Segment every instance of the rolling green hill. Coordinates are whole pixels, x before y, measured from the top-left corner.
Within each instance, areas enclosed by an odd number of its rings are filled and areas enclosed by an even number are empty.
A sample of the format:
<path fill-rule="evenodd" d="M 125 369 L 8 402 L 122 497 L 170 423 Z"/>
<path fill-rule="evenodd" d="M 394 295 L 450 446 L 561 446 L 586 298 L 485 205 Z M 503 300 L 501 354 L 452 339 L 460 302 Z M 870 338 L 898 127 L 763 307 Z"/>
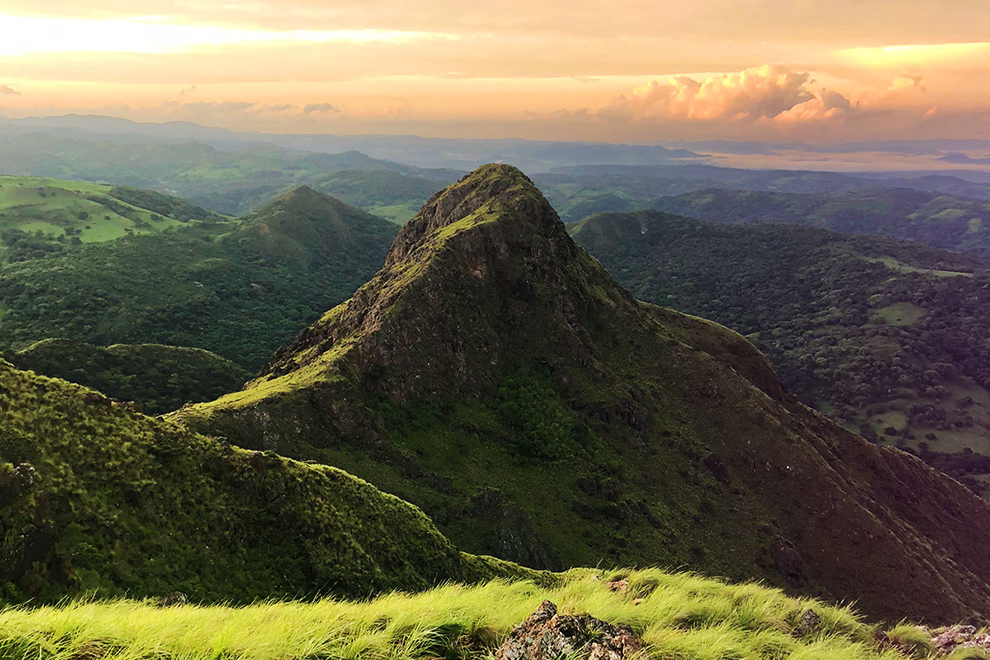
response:
<path fill-rule="evenodd" d="M 542 568 L 591 564 L 680 566 L 735 579 L 760 579 L 798 592 L 857 602 L 866 614 L 879 618 L 955 619 L 990 610 L 990 507 L 964 487 L 903 452 L 871 444 L 805 407 L 781 388 L 768 360 L 741 336 L 717 324 L 637 301 L 570 237 L 558 216 L 528 178 L 512 167 L 491 164 L 436 195 L 399 233 L 381 271 L 348 301 L 331 310 L 277 354 L 245 389 L 212 402 L 182 408 L 169 419 L 240 445 L 341 467 L 421 507 L 458 546 Z"/>
<path fill-rule="evenodd" d="M 49 339 L 38 342 L 23 350 L 6 354 L 6 359 L 19 369 L 30 370 L 44 376 L 61 378 L 97 390 L 115 399 L 138 402 L 148 414 L 160 414 L 175 410 L 188 402 L 207 401 L 240 388 L 251 374 L 233 362 L 200 349 L 158 345 L 116 345 L 101 347 L 71 340 Z"/>
<path fill-rule="evenodd" d="M 418 509 L 336 469 L 294 462 L 273 454 L 236 449 L 146 416 L 79 386 L 17 370 L 0 360 L 0 577 L 0 599 L 50 601 L 74 594 L 162 596 L 178 589 L 197 600 L 244 602 L 261 598 L 339 593 L 359 597 L 379 590 L 424 588 L 442 580 L 473 580 L 523 572 L 495 560 L 461 555 Z"/>
<path fill-rule="evenodd" d="M 990 201 L 902 188 L 878 188 L 827 194 L 798 194 L 721 190 L 707 190 L 660 199 L 653 205 L 655 209 L 721 223 L 782 223 L 807 225 L 844 233 L 869 234 L 904 239 L 954 251 L 967 252 L 985 258 L 990 257 Z"/>
<path fill-rule="evenodd" d="M 572 235 L 606 266 L 638 298 L 715 320 L 750 337 L 772 359 L 784 384 L 808 403 L 831 415 L 868 438 L 909 448 L 983 493 L 990 482 L 990 344 L 990 272 L 980 260 L 901 241 L 864 236 L 849 236 L 812 228 L 762 225 L 726 226 L 653 211 L 592 216 L 572 227 Z"/>
<path fill-rule="evenodd" d="M 255 371 L 276 349 L 327 308 L 351 295 L 379 266 L 397 229 L 393 224 L 303 187 L 289 192 L 260 211 L 237 221 L 207 222 L 159 235 L 126 236 L 113 242 L 72 246 L 45 258 L 15 263 L 5 268 L 0 279 L 0 347 L 20 349 L 47 337 L 65 337 L 98 345 L 153 343 L 204 348 Z"/>
<path fill-rule="evenodd" d="M 45 178 L 0 176 L 0 263 L 22 261 L 62 251 L 69 245 L 104 242 L 131 235 L 155 234 L 178 228 L 197 221 L 214 221 L 222 218 L 218 214 L 196 207 L 182 200 L 148 191 L 76 181 L 65 181 Z"/>

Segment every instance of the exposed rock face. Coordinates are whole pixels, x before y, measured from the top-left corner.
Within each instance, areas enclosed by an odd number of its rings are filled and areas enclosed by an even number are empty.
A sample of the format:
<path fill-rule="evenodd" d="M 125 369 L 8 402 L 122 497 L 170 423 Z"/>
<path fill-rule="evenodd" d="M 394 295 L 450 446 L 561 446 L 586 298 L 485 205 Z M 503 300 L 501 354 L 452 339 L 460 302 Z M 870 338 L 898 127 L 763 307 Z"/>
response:
<path fill-rule="evenodd" d="M 495 654 L 495 660 L 558 660 L 562 658 L 579 658 L 589 660 L 622 660 L 633 657 L 642 651 L 642 644 L 628 627 L 617 627 L 588 615 L 575 616 L 558 614 L 556 606 L 551 601 L 543 601 L 539 608 L 521 624 L 515 628 Z"/>
<path fill-rule="evenodd" d="M 990 507 L 960 485 L 901 452 L 873 446 L 808 409 L 781 388 L 769 361 L 742 337 L 716 324 L 637 301 L 570 237 L 549 204 L 521 171 L 491 164 L 435 195 L 399 234 L 382 270 L 349 301 L 332 310 L 278 354 L 245 392 L 181 411 L 185 423 L 244 446 L 337 465 L 420 506 L 458 546 L 469 551 L 505 553 L 502 558 L 545 564 L 559 557 L 563 565 L 675 565 L 735 579 L 755 579 L 810 595 L 853 602 L 870 617 L 944 622 L 990 612 Z M 524 510 L 534 532 L 522 542 L 471 500 L 488 489 L 500 490 L 499 510 Z"/>

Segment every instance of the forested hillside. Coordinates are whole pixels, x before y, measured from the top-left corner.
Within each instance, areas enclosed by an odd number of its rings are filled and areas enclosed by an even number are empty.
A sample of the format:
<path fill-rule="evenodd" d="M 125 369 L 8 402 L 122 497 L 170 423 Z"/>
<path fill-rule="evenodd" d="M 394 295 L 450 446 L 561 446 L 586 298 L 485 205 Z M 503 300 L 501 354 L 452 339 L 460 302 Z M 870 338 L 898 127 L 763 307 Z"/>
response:
<path fill-rule="evenodd" d="M 990 470 L 990 345 L 990 273 L 980 260 L 901 241 L 863 236 L 847 236 L 812 228 L 762 225 L 726 226 L 653 211 L 592 216 L 572 228 L 572 235 L 604 264 L 638 298 L 715 320 L 746 335 L 770 356 L 784 384 L 809 404 L 821 409 L 872 440 L 908 447 L 983 493 Z"/>
<path fill-rule="evenodd" d="M 164 596 L 178 589 L 192 598 L 225 602 L 334 593 L 361 597 L 378 590 L 423 588 L 443 580 L 470 580 L 525 573 L 504 563 L 460 554 L 419 510 L 337 469 L 294 462 L 271 453 L 243 451 L 141 414 L 82 387 L 20 371 L 0 359 L 0 518 L 4 525 L 0 548 L 0 599 L 50 601 L 79 594 Z"/>
<path fill-rule="evenodd" d="M 129 345 L 117 344 L 107 347 L 100 347 L 72 340 L 48 339 L 36 343 L 20 351 L 8 353 L 3 357 L 20 369 L 33 371 L 41 375 L 60 378 L 89 387 L 115 399 L 139 403 L 146 413 L 155 415 L 173 411 L 186 403 L 210 400 L 240 388 L 249 377 L 249 372 L 233 362 L 201 349 L 147 344 Z"/>
<path fill-rule="evenodd" d="M 887 236 L 913 241 L 953 251 L 967 252 L 985 258 L 990 257 L 990 201 L 904 188 L 879 188 L 875 189 L 827 194 L 794 194 L 723 190 L 708 190 L 660 199 L 653 205 L 656 209 L 721 223 L 777 223 L 806 225 L 845 233 Z"/>
<path fill-rule="evenodd" d="M 9 264 L 0 278 L 0 347 L 18 350 L 44 338 L 61 337 L 100 345 L 152 343 L 204 348 L 254 371 L 280 346 L 328 307 L 346 298 L 373 274 L 382 261 L 396 230 L 393 224 L 303 187 L 290 192 L 260 211 L 243 219 L 207 222 L 154 236 L 128 236 L 111 242 L 73 246 L 47 257 Z"/>

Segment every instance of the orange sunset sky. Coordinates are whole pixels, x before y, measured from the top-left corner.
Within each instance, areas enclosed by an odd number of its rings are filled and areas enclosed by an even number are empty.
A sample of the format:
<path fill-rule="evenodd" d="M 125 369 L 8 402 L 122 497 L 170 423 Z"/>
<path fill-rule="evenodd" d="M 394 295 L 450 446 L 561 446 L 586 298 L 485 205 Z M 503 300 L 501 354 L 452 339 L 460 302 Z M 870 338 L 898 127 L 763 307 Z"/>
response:
<path fill-rule="evenodd" d="M 92 112 L 143 121 L 181 120 L 235 129 L 273 132 L 398 133 L 458 137 L 512 137 L 646 142 L 706 138 L 825 141 L 918 138 L 990 138 L 990 3 L 986 0 L 749 0 L 567 2 L 430 0 L 252 1 L 0 0 L 0 115 L 15 117 Z"/>

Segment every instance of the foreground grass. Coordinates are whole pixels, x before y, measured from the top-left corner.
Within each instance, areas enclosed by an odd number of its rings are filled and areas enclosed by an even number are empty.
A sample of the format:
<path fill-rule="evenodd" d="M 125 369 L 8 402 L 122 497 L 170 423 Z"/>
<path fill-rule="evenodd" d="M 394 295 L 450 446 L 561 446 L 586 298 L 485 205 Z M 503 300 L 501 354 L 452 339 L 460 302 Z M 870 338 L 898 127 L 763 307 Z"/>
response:
<path fill-rule="evenodd" d="M 645 641 L 649 657 L 676 660 L 811 660 L 901 659 L 897 652 L 876 648 L 871 631 L 851 610 L 784 596 L 781 592 L 752 584 L 732 585 L 691 575 L 646 570 L 625 574 L 584 569 L 567 572 L 555 588 L 541 588 L 530 582 L 495 582 L 473 587 L 450 585 L 413 595 L 394 593 L 368 601 L 264 602 L 238 608 L 219 606 L 187 606 L 160 608 L 151 603 L 124 600 L 65 603 L 54 607 L 0 609 L 0 659 L 105 660 L 309 659 L 370 660 L 488 657 L 510 630 L 546 599 L 556 602 L 563 613 L 588 613 L 614 623 L 629 625 Z M 823 619 L 814 632 L 800 636 L 800 617 L 811 608 Z M 630 585 L 624 593 L 610 591 L 609 581 L 628 575 Z"/>

